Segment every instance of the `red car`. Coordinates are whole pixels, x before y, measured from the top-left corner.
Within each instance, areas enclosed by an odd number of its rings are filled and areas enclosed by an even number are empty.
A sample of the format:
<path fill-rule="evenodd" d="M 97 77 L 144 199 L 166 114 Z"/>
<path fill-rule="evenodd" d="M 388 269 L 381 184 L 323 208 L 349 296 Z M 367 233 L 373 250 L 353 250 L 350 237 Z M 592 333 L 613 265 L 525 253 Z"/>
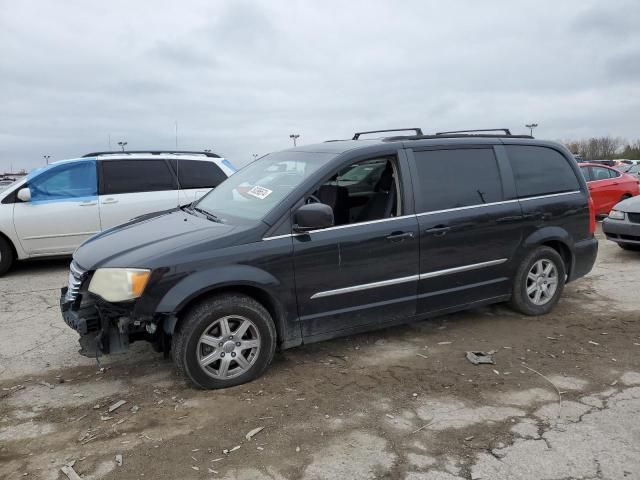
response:
<path fill-rule="evenodd" d="M 620 172 L 613 168 L 594 163 L 580 163 L 580 168 L 586 180 L 590 193 L 595 205 L 595 215 L 607 215 L 615 204 L 630 197 L 640 194 L 640 181 L 637 177 Z"/>

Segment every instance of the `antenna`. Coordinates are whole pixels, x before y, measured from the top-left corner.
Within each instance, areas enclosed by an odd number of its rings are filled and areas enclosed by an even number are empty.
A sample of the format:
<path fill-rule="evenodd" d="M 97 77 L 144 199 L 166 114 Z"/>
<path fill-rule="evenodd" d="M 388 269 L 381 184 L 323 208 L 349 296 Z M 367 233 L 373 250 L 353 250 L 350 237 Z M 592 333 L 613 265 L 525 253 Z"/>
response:
<path fill-rule="evenodd" d="M 178 191 L 177 198 L 177 208 L 180 208 L 180 201 L 181 189 L 179 175 L 179 170 L 180 160 L 179 156 L 176 156 L 176 179 Z M 175 140 L 176 150 L 178 150 L 178 123 L 176 119 L 175 121 Z"/>

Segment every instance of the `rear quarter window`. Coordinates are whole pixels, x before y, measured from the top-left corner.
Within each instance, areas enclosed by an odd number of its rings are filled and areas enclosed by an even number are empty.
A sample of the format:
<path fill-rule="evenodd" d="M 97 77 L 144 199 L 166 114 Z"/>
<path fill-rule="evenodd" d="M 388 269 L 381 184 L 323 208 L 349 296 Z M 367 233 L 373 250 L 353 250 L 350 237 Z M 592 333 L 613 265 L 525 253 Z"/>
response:
<path fill-rule="evenodd" d="M 513 171 L 518 197 L 528 197 L 575 191 L 580 189 L 580 185 L 574 171 L 569 163 L 568 159 L 552 148 L 537 146 L 509 145 L 505 146 Z"/>
<path fill-rule="evenodd" d="M 181 189 L 214 188 L 227 178 L 224 172 L 214 163 L 209 161 L 187 160 L 178 160 L 179 166 L 176 167 L 176 161 L 172 162 L 173 167 L 178 170 L 178 176 Z"/>

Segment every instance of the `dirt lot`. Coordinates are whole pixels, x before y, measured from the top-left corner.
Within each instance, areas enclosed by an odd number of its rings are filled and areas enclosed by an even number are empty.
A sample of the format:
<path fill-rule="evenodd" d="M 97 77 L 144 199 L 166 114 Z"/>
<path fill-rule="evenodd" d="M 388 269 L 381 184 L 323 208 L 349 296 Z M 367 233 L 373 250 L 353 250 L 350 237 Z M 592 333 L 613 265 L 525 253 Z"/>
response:
<path fill-rule="evenodd" d="M 143 344 L 134 346 L 134 353 L 103 361 L 104 372 L 97 372 L 95 362 L 77 356 L 76 335 L 63 324 L 57 307 L 59 287 L 66 283 L 67 261 L 22 264 L 0 282 L 0 478 L 65 478 L 60 469 L 70 462 L 82 478 L 287 479 L 495 479 L 640 478 L 640 254 L 629 253 L 601 239 L 598 265 L 591 275 L 567 286 L 565 295 L 552 315 L 534 319 L 521 316 L 500 305 L 410 325 L 294 349 L 277 355 L 271 370 L 257 382 L 224 391 L 205 392 L 189 389 L 170 363 Z M 496 365 L 473 366 L 463 358 L 466 350 L 496 350 Z M 265 427 L 249 441 L 244 435 L 257 427 Z M 108 407 L 120 400 L 128 402 L 109 414 Z M 116 464 L 116 455 L 122 455 L 122 466 Z"/>

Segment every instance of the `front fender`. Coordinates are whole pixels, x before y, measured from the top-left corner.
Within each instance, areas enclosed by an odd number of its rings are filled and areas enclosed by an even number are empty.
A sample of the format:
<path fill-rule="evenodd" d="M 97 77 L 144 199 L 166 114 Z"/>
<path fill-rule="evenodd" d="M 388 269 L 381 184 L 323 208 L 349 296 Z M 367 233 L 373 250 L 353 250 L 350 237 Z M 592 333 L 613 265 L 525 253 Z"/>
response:
<path fill-rule="evenodd" d="M 271 274 L 258 268 L 246 265 L 228 265 L 192 273 L 184 278 L 171 288 L 162 298 L 155 309 L 157 313 L 175 314 L 192 300 L 208 292 L 226 287 L 243 286 L 255 287 L 264 291 L 274 299 L 278 298 L 275 293 L 282 283 Z"/>

